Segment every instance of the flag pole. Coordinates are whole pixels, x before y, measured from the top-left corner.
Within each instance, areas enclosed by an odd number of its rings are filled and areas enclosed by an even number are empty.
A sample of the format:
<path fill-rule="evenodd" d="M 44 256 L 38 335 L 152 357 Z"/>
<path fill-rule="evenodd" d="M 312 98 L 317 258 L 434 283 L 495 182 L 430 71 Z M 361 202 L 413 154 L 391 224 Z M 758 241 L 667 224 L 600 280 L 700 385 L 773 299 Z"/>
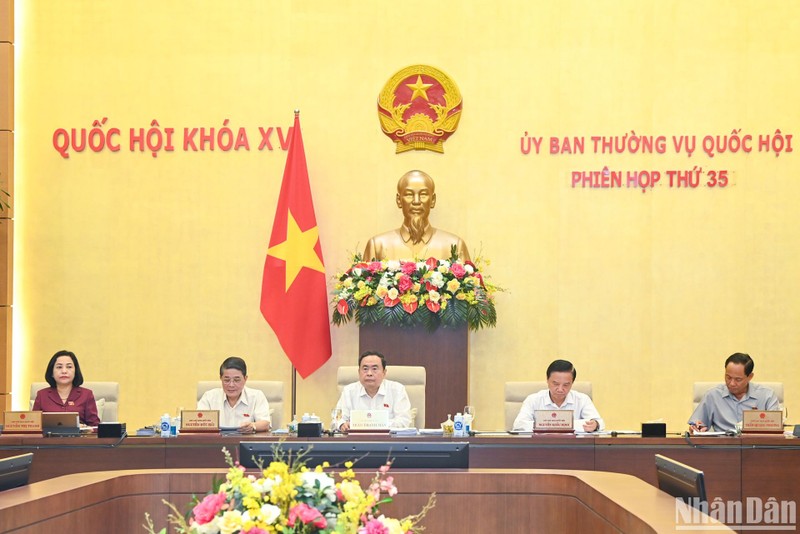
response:
<path fill-rule="evenodd" d="M 292 371 L 291 394 L 291 409 L 292 419 L 297 414 L 296 405 L 296 398 L 297 376 L 297 371 L 296 367 L 292 364 Z M 296 107 L 294 111 L 295 118 L 299 117 L 300 110 Z"/>
<path fill-rule="evenodd" d="M 293 364 L 292 367 L 292 371 L 291 394 L 291 413 L 293 418 L 297 414 L 296 407 L 296 393 L 297 375 L 297 371 Z"/>

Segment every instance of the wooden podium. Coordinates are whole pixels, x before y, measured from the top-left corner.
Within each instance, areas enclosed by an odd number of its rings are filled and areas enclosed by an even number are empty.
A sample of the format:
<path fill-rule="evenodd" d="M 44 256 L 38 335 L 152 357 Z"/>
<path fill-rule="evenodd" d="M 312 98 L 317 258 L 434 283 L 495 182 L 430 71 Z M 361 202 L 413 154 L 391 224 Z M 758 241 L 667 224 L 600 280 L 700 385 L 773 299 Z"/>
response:
<path fill-rule="evenodd" d="M 369 350 L 375 350 L 383 354 L 387 360 L 388 371 L 387 378 L 391 380 L 391 366 L 396 365 L 424 366 L 426 370 L 426 421 L 417 423 L 418 427 L 436 428 L 447 419 L 447 415 L 461 412 L 468 403 L 469 363 L 469 341 L 467 324 L 456 328 L 439 328 L 432 332 L 422 327 L 390 327 L 374 324 L 361 326 L 359 336 L 359 353 Z"/>

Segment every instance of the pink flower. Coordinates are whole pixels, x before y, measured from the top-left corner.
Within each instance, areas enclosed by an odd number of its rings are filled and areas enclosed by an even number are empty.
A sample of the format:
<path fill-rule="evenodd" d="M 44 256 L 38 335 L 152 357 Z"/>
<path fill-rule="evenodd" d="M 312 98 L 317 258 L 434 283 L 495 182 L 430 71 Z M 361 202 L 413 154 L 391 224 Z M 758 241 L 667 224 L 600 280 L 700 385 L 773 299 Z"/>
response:
<path fill-rule="evenodd" d="M 294 527 L 298 519 L 304 524 L 311 524 L 318 528 L 324 528 L 328 525 L 325 519 L 318 510 L 304 503 L 301 503 L 290 509 L 287 525 L 291 527 Z"/>
<path fill-rule="evenodd" d="M 254 527 L 243 532 L 242 534 L 268 534 L 268 532 L 260 528 L 254 526 Z"/>
<path fill-rule="evenodd" d="M 337 304 L 337 310 L 341 315 L 345 315 L 349 312 L 349 307 L 347 301 L 344 299 L 340 299 L 338 303 Z"/>
<path fill-rule="evenodd" d="M 195 520 L 198 524 L 205 524 L 212 520 L 222 508 L 226 501 L 226 495 L 225 492 L 208 495 L 198 504 L 193 509 L 193 513 Z"/>
<path fill-rule="evenodd" d="M 379 521 L 373 517 L 362 527 L 358 529 L 358 534 L 389 534 L 389 529 Z"/>
<path fill-rule="evenodd" d="M 380 484 L 377 482 L 373 482 L 368 488 L 365 492 L 367 495 L 371 495 L 376 501 L 380 500 Z"/>
<path fill-rule="evenodd" d="M 405 262 L 401 264 L 401 270 L 404 274 L 409 275 L 413 274 L 416 270 L 416 264 L 413 262 Z"/>
<path fill-rule="evenodd" d="M 435 258 L 431 257 L 425 261 L 426 267 L 427 265 L 428 270 L 432 271 L 436 269 L 438 266 L 439 261 Z"/>
<path fill-rule="evenodd" d="M 429 300 L 425 303 L 427 307 L 431 312 L 436 313 L 439 311 L 441 306 L 438 302 L 434 302 L 434 301 Z"/>
<path fill-rule="evenodd" d="M 398 283 L 398 288 L 401 293 L 405 293 L 413 287 L 413 282 L 410 276 L 405 274 L 399 278 Z"/>
<path fill-rule="evenodd" d="M 374 262 L 370 262 L 368 266 L 368 270 L 372 273 L 374 273 L 381 270 L 382 269 L 382 265 L 380 261 L 372 261 Z"/>
<path fill-rule="evenodd" d="M 397 488 L 393 483 L 393 477 L 390 476 L 380 481 L 380 489 L 385 492 L 390 496 L 395 496 L 398 492 Z"/>
<path fill-rule="evenodd" d="M 466 275 L 466 271 L 464 268 L 464 266 L 459 263 L 455 263 L 451 265 L 450 270 L 457 279 L 461 279 Z"/>

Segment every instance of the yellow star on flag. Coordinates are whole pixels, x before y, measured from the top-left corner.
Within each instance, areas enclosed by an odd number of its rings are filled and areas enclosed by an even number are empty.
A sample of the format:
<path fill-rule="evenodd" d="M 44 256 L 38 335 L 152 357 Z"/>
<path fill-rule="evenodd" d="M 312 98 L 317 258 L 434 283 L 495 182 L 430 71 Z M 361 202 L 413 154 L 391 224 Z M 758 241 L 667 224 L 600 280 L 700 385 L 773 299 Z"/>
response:
<path fill-rule="evenodd" d="M 419 95 L 427 101 L 429 100 L 426 91 L 434 84 L 425 84 L 422 82 L 421 75 L 418 75 L 417 81 L 413 84 L 405 84 L 414 91 L 411 97 L 412 103 Z"/>
<path fill-rule="evenodd" d="M 315 226 L 305 231 L 301 231 L 290 210 L 288 215 L 286 240 L 268 249 L 268 255 L 286 262 L 286 290 L 287 292 L 300 271 L 304 267 L 324 273 L 324 265 L 314 249 L 318 241 L 318 227 Z"/>

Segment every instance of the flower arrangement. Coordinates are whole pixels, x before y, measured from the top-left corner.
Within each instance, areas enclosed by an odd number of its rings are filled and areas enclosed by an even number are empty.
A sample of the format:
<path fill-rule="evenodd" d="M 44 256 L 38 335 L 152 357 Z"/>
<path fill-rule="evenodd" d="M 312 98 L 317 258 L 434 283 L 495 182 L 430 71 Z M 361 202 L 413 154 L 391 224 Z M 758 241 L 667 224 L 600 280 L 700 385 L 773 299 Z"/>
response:
<path fill-rule="evenodd" d="M 423 326 L 432 331 L 440 326 L 451 327 L 466 324 L 473 330 L 496 325 L 497 316 L 493 296 L 500 288 L 488 282 L 474 262 L 459 262 L 454 249 L 449 259 L 429 258 L 423 261 L 363 261 L 359 254 L 354 255 L 352 266 L 342 274 L 337 275 L 331 302 L 333 307 L 332 322 L 340 327 L 354 318 L 359 325 L 378 323 L 389 326 Z"/>
<path fill-rule="evenodd" d="M 259 465 L 260 476 L 247 475 L 243 467 L 233 462 L 230 453 L 223 447 L 223 453 L 230 468 L 223 483 L 194 506 L 187 520 L 171 503 L 163 501 L 171 510 L 168 519 L 178 534 L 264 534 L 271 533 L 296 534 L 324 533 L 335 534 L 399 534 L 419 532 L 425 529 L 418 524 L 435 504 L 435 494 L 431 495 L 427 504 L 419 514 L 401 519 L 388 518 L 380 512 L 379 506 L 391 501 L 398 491 L 389 475 L 390 462 L 380 467 L 368 488 L 362 488 L 352 469 L 353 462 L 345 462 L 345 470 L 339 474 L 339 481 L 323 470 L 329 466 L 326 462 L 312 470 L 306 467 L 303 453 L 293 460 L 284 456 L 278 443 L 273 449 L 274 460 L 266 467 Z M 150 534 L 167 534 L 164 527 L 156 533 L 151 518 L 146 514 L 145 530 Z"/>

